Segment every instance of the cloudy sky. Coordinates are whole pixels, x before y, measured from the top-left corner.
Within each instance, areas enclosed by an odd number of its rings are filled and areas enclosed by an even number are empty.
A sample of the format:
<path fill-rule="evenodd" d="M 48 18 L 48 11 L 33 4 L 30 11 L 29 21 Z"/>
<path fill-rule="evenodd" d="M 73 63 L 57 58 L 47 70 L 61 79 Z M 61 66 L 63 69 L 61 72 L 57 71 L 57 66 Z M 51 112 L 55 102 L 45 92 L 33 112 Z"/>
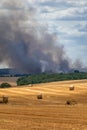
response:
<path fill-rule="evenodd" d="M 30 4 L 38 9 L 38 18 L 42 24 L 46 24 L 48 26 L 48 30 L 51 32 L 55 33 L 58 37 L 59 42 L 65 46 L 66 52 L 69 57 L 73 59 L 73 60 L 78 59 L 82 60 L 85 65 L 87 64 L 87 0 L 77 0 L 79 1 L 73 0 L 30 0 L 29 1 Z"/>
<path fill-rule="evenodd" d="M 80 59 L 86 67 L 87 61 L 87 26 L 87 0 L 77 0 L 79 1 L 73 0 L 28 0 L 28 1 L 27 5 L 28 3 L 31 7 L 32 5 L 37 11 L 37 18 L 38 20 L 42 25 L 47 27 L 49 32 L 52 33 L 54 33 L 57 37 L 58 35 L 58 42 L 60 42 L 60 44 L 63 44 L 65 48 L 67 54 L 73 61 L 77 59 Z M 3 1 L 5 0 L 0 0 Z M 26 0 L 25 1 L 26 3 Z"/>

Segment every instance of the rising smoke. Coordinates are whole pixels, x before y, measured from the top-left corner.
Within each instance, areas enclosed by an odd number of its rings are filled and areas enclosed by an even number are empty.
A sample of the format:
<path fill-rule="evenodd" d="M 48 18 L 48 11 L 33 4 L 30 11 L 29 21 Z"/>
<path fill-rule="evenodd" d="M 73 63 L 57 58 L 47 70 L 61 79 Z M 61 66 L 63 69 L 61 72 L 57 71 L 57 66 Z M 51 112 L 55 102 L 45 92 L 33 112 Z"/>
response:
<path fill-rule="evenodd" d="M 5 0 L 1 2 L 0 9 L 1 10 L 0 13 L 0 60 L 1 64 L 2 62 L 6 63 L 9 67 L 18 69 L 24 73 L 38 73 L 51 70 L 53 72 L 66 71 L 66 72 L 70 70 L 70 66 L 69 62 L 66 57 L 65 59 L 65 54 L 64 47 L 57 43 L 57 37 L 53 34 L 48 33 L 47 29 L 41 26 L 36 19 L 37 19 L 36 9 L 33 8 L 29 6 L 28 1 L 18 0 Z"/>

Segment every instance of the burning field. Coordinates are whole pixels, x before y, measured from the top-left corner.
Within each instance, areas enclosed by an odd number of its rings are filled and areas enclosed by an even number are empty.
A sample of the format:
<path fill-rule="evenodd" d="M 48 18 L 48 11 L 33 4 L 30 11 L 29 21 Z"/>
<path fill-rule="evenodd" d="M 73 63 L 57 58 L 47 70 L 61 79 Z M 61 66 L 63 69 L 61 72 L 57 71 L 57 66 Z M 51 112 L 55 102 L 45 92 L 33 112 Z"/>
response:
<path fill-rule="evenodd" d="M 62 130 L 87 130 L 87 80 L 79 80 L 75 81 L 71 81 L 55 82 L 51 83 L 39 84 L 31 86 L 14 87 L 6 89 L 0 89 L 0 97 L 4 96 L 2 95 L 7 95 L 9 100 L 8 104 L 0 103 L 0 129 L 3 130 L 35 130 Z M 66 104 L 67 101 L 75 101 L 75 104 Z M 69 90 L 69 87 L 73 84 L 74 86 L 74 90 Z M 40 99 L 37 98 L 38 95 L 42 95 L 42 98 Z M 1 98 L 0 98 L 1 101 L 3 99 Z"/>
<path fill-rule="evenodd" d="M 57 82 L 41 84 L 26 86 L 21 86 L 15 87 L 15 83 L 17 79 L 9 78 L 8 79 L 2 78 L 0 81 L 0 83 L 7 82 L 11 83 L 12 87 L 4 89 L 0 89 L 0 130 L 87 130 L 87 80 L 68 81 L 62 82 Z M 0 5 L 0 64 L 5 65 L 9 68 L 12 68 L 18 70 L 20 74 L 36 74 L 44 72 L 58 73 L 59 72 L 71 72 L 73 69 L 77 71 L 82 69 L 82 63 L 78 60 L 73 63 L 69 58 L 69 56 L 66 56 L 66 52 L 63 45 L 60 44 L 56 35 L 49 32 L 46 26 L 41 24 L 38 20 L 38 16 L 37 14 L 38 10 L 30 5 L 28 0 L 1 0 Z M 3 96 L 7 96 L 8 102 L 6 105 L 3 101 Z M 68 88 L 74 83 L 74 88 Z"/>

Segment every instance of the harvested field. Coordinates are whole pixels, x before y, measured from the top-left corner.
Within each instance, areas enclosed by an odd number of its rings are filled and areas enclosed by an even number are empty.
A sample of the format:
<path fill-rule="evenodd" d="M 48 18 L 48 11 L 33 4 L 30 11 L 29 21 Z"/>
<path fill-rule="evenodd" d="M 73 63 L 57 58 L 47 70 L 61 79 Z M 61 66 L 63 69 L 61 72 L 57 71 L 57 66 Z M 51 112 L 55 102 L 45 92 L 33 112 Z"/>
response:
<path fill-rule="evenodd" d="M 7 104 L 0 103 L 0 130 L 87 130 L 87 80 L 80 80 L 74 81 L 76 80 L 72 81 L 69 81 L 57 82 L 41 84 L 33 85 L 32 87 L 26 86 L 18 87 L 14 87 L 6 89 L 0 89 L 0 97 L 4 96 L 2 95 L 7 95 L 9 99 L 9 103 Z M 67 105 L 65 102 L 69 100 L 75 100 L 77 104 L 73 105 Z M 75 90 L 71 91 L 69 91 L 69 86 L 73 84 L 75 86 Z M 37 95 L 42 93 L 43 99 L 37 99 Z M 1 101 L 1 97 L 0 99 Z"/>
<path fill-rule="evenodd" d="M 10 83 L 11 85 L 16 86 L 16 82 L 18 78 L 19 77 L 0 77 L 0 84 L 4 82 Z"/>

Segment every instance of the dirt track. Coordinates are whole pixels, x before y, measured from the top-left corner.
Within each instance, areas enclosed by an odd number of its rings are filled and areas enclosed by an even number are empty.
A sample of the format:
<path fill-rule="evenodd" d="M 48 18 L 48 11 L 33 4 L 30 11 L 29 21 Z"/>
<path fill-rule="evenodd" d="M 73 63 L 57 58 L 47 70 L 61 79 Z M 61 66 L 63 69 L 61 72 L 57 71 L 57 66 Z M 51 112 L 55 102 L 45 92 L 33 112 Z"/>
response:
<path fill-rule="evenodd" d="M 58 82 L 42 84 L 33 85 L 32 87 L 27 86 L 16 88 L 15 87 L 7 89 L 0 89 L 0 95 L 8 95 L 9 97 L 9 103 L 7 104 L 0 104 L 0 130 L 87 130 L 87 80 L 84 80 L 80 81 L 72 81 Z M 70 99 L 76 100 L 75 101 L 78 103 L 74 105 L 66 105 L 66 101 Z M 72 84 L 76 85 L 75 86 L 75 90 L 73 91 L 69 91 L 69 86 Z M 39 94 L 42 93 L 43 97 L 42 101 L 37 99 L 37 95 Z"/>

